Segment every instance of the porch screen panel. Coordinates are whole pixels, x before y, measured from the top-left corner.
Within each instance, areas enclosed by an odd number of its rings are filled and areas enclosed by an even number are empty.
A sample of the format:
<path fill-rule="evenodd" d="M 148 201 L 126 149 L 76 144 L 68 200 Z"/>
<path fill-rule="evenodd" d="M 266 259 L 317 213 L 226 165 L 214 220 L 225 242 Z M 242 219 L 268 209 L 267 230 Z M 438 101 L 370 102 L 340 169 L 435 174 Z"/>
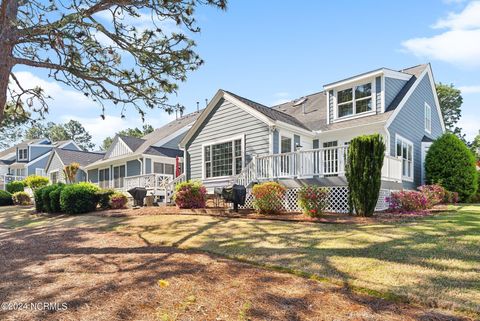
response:
<path fill-rule="evenodd" d="M 121 165 L 123 166 L 118 166 L 113 168 L 114 180 L 114 188 L 123 188 L 124 184 L 125 170 L 125 165 Z"/>

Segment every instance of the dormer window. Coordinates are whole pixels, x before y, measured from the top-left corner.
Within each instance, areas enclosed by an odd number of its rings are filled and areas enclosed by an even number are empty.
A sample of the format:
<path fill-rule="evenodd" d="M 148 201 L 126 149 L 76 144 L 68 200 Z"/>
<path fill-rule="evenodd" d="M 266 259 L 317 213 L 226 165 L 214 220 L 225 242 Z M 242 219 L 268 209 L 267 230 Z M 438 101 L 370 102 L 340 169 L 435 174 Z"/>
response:
<path fill-rule="evenodd" d="M 337 91 L 337 106 L 338 118 L 346 117 L 355 115 L 367 112 L 372 111 L 373 106 L 372 101 L 372 83 L 364 83 L 366 84 L 357 85 L 350 88 L 345 89 Z"/>
<path fill-rule="evenodd" d="M 18 160 L 27 160 L 28 158 L 28 149 L 19 149 L 18 152 Z"/>

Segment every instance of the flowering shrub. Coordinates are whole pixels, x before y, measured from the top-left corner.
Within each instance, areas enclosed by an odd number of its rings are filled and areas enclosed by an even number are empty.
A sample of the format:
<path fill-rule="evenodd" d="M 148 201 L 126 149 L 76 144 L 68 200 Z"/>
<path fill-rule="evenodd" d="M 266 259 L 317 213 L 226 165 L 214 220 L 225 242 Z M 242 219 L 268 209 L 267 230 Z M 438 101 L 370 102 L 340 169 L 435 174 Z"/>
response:
<path fill-rule="evenodd" d="M 283 202 L 286 191 L 285 187 L 275 182 L 267 182 L 259 184 L 253 186 L 252 193 L 254 197 L 253 205 L 256 210 L 262 214 L 275 214 L 280 212 L 283 208 Z"/>
<path fill-rule="evenodd" d="M 184 209 L 202 208 L 206 208 L 206 197 L 207 191 L 205 187 L 201 183 L 197 181 L 190 181 L 186 182 L 183 182 L 177 185 L 175 190 L 174 199 L 177 206 Z"/>
<path fill-rule="evenodd" d="M 317 185 L 310 185 L 308 186 L 304 186 L 299 190 L 298 195 L 298 205 L 303 209 L 304 214 L 312 217 L 316 217 L 321 215 L 325 209 L 328 204 L 328 189 L 324 188 Z"/>
<path fill-rule="evenodd" d="M 459 198 L 458 193 L 448 191 L 440 185 L 425 185 L 418 187 L 418 191 L 407 191 L 393 192 L 387 200 L 389 203 L 390 210 L 399 211 L 414 211 L 427 210 L 438 204 L 445 203 L 457 203 Z"/>
<path fill-rule="evenodd" d="M 115 193 L 110 196 L 109 204 L 111 209 L 120 209 L 125 208 L 128 202 L 128 199 L 126 195 L 122 193 Z"/>
<path fill-rule="evenodd" d="M 447 193 L 446 189 L 439 185 L 423 185 L 417 188 L 422 193 L 426 195 L 428 201 L 427 208 L 430 208 L 434 206 L 443 202 L 445 197 L 446 191 Z"/>
<path fill-rule="evenodd" d="M 31 199 L 29 195 L 25 192 L 21 191 L 22 192 L 17 192 L 12 195 L 12 198 L 14 205 L 30 205 L 31 203 Z"/>
<path fill-rule="evenodd" d="M 429 202 L 426 194 L 419 191 L 400 191 L 398 192 L 392 192 L 391 196 L 387 200 L 389 204 L 389 209 L 395 211 L 414 211 L 427 210 Z"/>

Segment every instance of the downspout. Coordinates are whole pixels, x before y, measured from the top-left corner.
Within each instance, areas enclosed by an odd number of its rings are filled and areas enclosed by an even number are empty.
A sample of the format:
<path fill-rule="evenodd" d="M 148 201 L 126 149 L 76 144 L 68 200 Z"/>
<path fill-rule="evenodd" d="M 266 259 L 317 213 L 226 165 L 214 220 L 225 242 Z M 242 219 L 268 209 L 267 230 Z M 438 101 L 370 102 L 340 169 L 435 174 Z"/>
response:
<path fill-rule="evenodd" d="M 140 175 L 144 175 L 145 173 L 145 167 L 144 163 L 143 158 L 139 158 L 137 159 L 140 163 Z"/>

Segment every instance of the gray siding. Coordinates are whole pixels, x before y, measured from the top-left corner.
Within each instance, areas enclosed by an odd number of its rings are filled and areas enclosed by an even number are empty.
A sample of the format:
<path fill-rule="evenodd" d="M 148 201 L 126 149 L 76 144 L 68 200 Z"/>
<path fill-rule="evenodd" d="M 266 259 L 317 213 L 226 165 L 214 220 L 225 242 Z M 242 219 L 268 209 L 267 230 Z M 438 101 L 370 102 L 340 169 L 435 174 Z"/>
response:
<path fill-rule="evenodd" d="M 52 147 L 50 146 L 43 146 L 41 147 L 33 146 L 31 147 L 30 148 L 30 153 L 29 157 L 30 161 L 34 160 L 39 157 L 43 155 L 52 149 Z"/>
<path fill-rule="evenodd" d="M 279 133 L 277 129 L 275 129 L 273 133 L 273 154 L 278 154 L 280 152 L 279 143 Z"/>
<path fill-rule="evenodd" d="M 265 154 L 269 153 L 269 130 L 267 125 L 250 114 L 238 107 L 228 101 L 222 99 L 212 111 L 200 128 L 190 140 L 187 145 L 187 150 L 189 161 L 187 164 L 187 177 L 190 179 L 202 179 L 202 170 L 203 166 L 202 159 L 202 144 L 222 140 L 241 135 L 245 135 L 245 164 L 248 164 L 254 154 Z"/>
<path fill-rule="evenodd" d="M 62 149 L 69 150 L 82 150 L 78 148 L 77 147 L 73 142 L 71 142 L 69 143 L 63 147 L 62 148 Z"/>
<path fill-rule="evenodd" d="M 36 173 L 36 169 L 45 169 L 45 168 L 47 165 L 49 158 L 49 156 L 47 156 L 32 163 L 28 166 L 27 171 L 27 175 L 33 175 Z"/>
<path fill-rule="evenodd" d="M 46 170 L 47 177 L 51 178 L 50 177 L 50 173 L 53 171 L 58 170 L 58 180 L 62 182 L 65 182 L 63 170 L 64 166 L 59 157 L 55 154 L 54 155 L 48 167 Z"/>
<path fill-rule="evenodd" d="M 186 134 L 186 132 L 181 134 L 169 141 L 162 145 L 162 147 L 174 149 L 179 149 L 179 144 L 180 142 Z"/>
<path fill-rule="evenodd" d="M 388 128 L 390 135 L 390 154 L 395 157 L 395 136 L 397 134 L 411 141 L 414 145 L 414 153 L 413 157 L 414 165 L 414 182 L 403 182 L 404 188 L 413 189 L 421 184 L 421 142 L 424 135 L 433 139 L 437 138 L 443 134 L 441 123 L 441 115 L 438 114 L 434 96 L 436 93 L 432 92 L 430 81 L 427 73 L 418 86 L 409 98 L 399 113 Z M 432 129 L 431 134 L 427 133 L 424 128 L 424 108 L 425 102 L 430 105 L 432 114 Z"/>
<path fill-rule="evenodd" d="M 137 160 L 133 160 L 131 161 L 127 161 L 126 166 L 126 176 L 133 176 L 140 175 L 141 173 L 141 163 Z"/>
<path fill-rule="evenodd" d="M 408 81 L 387 77 L 385 77 L 385 109 L 387 109 L 388 108 L 390 104 L 407 82 Z"/>
<path fill-rule="evenodd" d="M 88 170 L 88 178 L 90 182 L 94 183 L 98 183 L 98 169 L 94 169 L 92 170 Z"/>
<path fill-rule="evenodd" d="M 375 81 L 376 93 L 376 112 L 377 114 L 381 113 L 381 102 L 382 84 L 381 77 L 376 77 Z"/>
<path fill-rule="evenodd" d="M 144 174 L 150 174 L 152 171 L 152 162 L 150 158 L 146 158 L 145 161 L 145 169 L 146 173 Z"/>
<path fill-rule="evenodd" d="M 328 110 L 329 108 L 329 123 L 333 123 L 334 115 L 334 92 L 335 91 L 331 90 L 329 92 Z"/>

